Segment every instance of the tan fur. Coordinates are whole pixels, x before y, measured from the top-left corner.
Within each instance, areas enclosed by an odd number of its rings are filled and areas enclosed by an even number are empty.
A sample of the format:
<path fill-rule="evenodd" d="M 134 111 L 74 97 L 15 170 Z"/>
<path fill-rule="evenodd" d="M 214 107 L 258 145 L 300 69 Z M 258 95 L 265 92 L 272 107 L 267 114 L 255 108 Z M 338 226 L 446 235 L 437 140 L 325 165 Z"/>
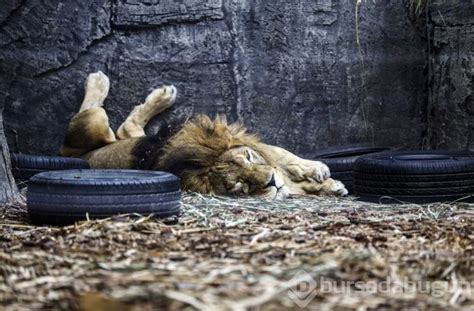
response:
<path fill-rule="evenodd" d="M 145 136 L 144 128 L 150 119 L 170 107 L 174 103 L 177 93 L 174 86 L 170 86 L 168 87 L 163 87 L 155 90 L 150 94 L 147 97 L 144 103 L 135 107 L 124 122 L 117 131 L 117 137 L 120 139 L 124 139 Z"/>
<path fill-rule="evenodd" d="M 109 169 L 128 169 L 133 168 L 135 159 L 133 155 L 132 156 L 132 151 L 139 138 L 132 138 L 125 140 L 120 140 L 114 143 L 106 145 L 91 152 L 82 155 L 83 159 L 87 160 L 92 168 Z"/>
<path fill-rule="evenodd" d="M 63 146 L 61 148 L 61 154 L 70 157 L 78 157 L 88 152 L 112 143 L 116 141 L 115 135 L 109 126 L 109 121 L 106 113 L 104 109 L 100 107 L 94 107 L 86 110 L 82 110 L 71 119 L 67 132 Z"/>
<path fill-rule="evenodd" d="M 183 125 L 181 129 L 168 140 L 157 157 L 149 168 L 173 173 L 181 178 L 183 190 L 224 195 L 253 195 L 268 199 L 282 199 L 291 194 L 319 194 L 344 195 L 348 192 L 341 183 L 330 178 L 329 169 L 321 162 L 302 159 L 284 149 L 262 143 L 256 136 L 248 133 L 241 123 L 228 124 L 222 116 L 213 120 L 203 115 L 199 115 Z M 135 148 L 143 142 L 144 127 L 151 118 L 173 104 L 176 97 L 176 89 L 172 86 L 160 88 L 152 92 L 142 105 L 136 106 L 127 119 L 119 129 L 117 136 L 122 140 L 116 141 L 108 125 L 108 119 L 104 111 L 97 102 L 87 104 L 88 109 L 82 109 L 71 121 L 61 152 L 67 156 L 80 156 L 89 161 L 93 168 L 133 168 L 139 159 L 134 155 Z M 100 93 L 87 84 L 85 97 L 93 98 L 88 93 Z M 97 79 L 104 79 L 102 75 L 94 74 Z M 103 85 L 103 83 L 95 81 L 95 85 Z"/>
<path fill-rule="evenodd" d="M 86 81 L 85 86 L 85 94 L 83 102 L 80 108 L 80 112 L 96 107 L 102 107 L 105 100 L 107 96 L 109 91 L 110 83 L 108 77 L 102 72 L 100 71 L 89 75 Z"/>

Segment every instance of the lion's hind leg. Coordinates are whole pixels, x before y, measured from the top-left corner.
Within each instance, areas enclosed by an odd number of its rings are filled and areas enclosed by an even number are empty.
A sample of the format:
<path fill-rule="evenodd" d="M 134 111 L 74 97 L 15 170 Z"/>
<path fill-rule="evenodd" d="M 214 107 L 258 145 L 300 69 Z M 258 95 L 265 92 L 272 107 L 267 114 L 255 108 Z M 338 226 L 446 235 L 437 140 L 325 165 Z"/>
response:
<path fill-rule="evenodd" d="M 143 104 L 135 106 L 134 108 L 127 118 L 119 128 L 117 132 L 117 138 L 121 139 L 125 139 L 145 136 L 144 128 L 150 119 L 157 115 L 171 106 L 172 106 L 176 98 L 177 92 L 176 88 L 173 86 L 163 86 L 163 87 L 156 89 L 149 94 Z"/>
<path fill-rule="evenodd" d="M 99 71 L 91 74 L 90 73 L 87 79 L 85 85 L 85 94 L 84 99 L 81 105 L 79 112 L 92 108 L 98 107 L 102 107 L 103 103 L 107 96 L 110 88 L 110 83 L 108 78 L 103 72 Z"/>
<path fill-rule="evenodd" d="M 105 111 L 102 107 L 104 101 L 108 94 L 110 82 L 107 76 L 100 71 L 89 75 L 85 84 L 85 96 L 79 111 L 70 121 L 65 139 L 61 148 L 61 154 L 64 156 L 75 157 L 79 157 L 90 151 L 94 150 L 116 141 L 115 136 L 109 125 L 109 120 Z"/>

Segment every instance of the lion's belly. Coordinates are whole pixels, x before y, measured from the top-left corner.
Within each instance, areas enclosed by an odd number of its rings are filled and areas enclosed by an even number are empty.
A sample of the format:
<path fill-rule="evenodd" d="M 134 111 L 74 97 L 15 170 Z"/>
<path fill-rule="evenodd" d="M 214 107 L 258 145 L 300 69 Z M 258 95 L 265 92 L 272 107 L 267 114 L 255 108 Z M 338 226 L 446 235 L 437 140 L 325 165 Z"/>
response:
<path fill-rule="evenodd" d="M 137 143 L 141 138 L 130 138 L 132 139 L 121 140 L 100 148 L 92 151 L 81 157 L 86 160 L 87 160 L 92 168 L 111 169 L 129 169 L 136 168 L 137 159 L 132 153 L 133 149 Z"/>

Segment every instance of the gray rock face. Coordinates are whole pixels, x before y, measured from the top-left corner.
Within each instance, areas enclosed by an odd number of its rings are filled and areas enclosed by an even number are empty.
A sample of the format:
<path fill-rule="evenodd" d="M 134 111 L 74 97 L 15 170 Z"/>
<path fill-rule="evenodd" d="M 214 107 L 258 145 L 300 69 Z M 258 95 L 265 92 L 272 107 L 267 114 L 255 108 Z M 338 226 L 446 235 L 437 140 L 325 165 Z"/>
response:
<path fill-rule="evenodd" d="M 474 2 L 470 1 L 448 2 L 440 0 L 433 1 L 430 8 L 431 16 L 432 49 L 430 55 L 430 85 L 428 131 L 429 144 L 436 149 L 467 149 L 474 150 L 474 96 L 473 92 L 474 84 Z"/>
<path fill-rule="evenodd" d="M 358 29 L 360 44 L 356 40 L 355 1 L 331 0 L 304 0 L 296 2 L 283 0 L 158 0 L 78 1 L 58 2 L 41 0 L 29 1 L 9 1 L 0 3 L 0 83 L 5 86 L 5 127 L 10 147 L 15 152 L 57 154 L 69 120 L 78 109 L 83 96 L 83 83 L 88 73 L 102 69 L 111 79 L 111 92 L 105 104 L 113 128 L 117 128 L 133 106 L 141 102 L 152 89 L 163 84 L 175 84 L 180 94 L 174 107 L 151 122 L 147 132 L 154 132 L 164 118 L 185 119 L 197 113 L 226 114 L 231 121 L 240 120 L 269 143 L 276 144 L 300 154 L 308 154 L 322 147 L 360 142 L 414 148 L 420 145 L 424 127 L 422 113 L 426 99 L 425 83 L 426 45 L 408 19 L 405 7 L 400 1 L 367 1 L 359 9 Z"/>
<path fill-rule="evenodd" d="M 113 22 L 114 26 L 128 29 L 159 26 L 164 24 L 177 23 L 183 23 L 198 22 L 204 20 L 222 20 L 224 16 L 222 0 L 207 0 L 167 1 L 159 0 L 141 1 L 119 0 L 114 7 Z"/>
<path fill-rule="evenodd" d="M 9 85 L 7 81 L 10 81 L 5 77 L 11 77 L 8 72 L 0 71 L 0 74 L 6 78 L 0 80 L 0 204 L 8 202 L 17 199 L 17 189 L 14 180 L 10 171 L 11 167 L 10 159 L 9 150 L 6 139 L 4 135 L 4 131 L 2 114 L 4 106 L 3 106 L 9 94 L 3 91 L 9 89 Z"/>
<path fill-rule="evenodd" d="M 5 136 L 3 134 L 3 121 L 0 115 L 0 203 L 6 203 L 16 199 L 17 197 L 17 189 L 13 178 L 10 171 L 11 167 L 9 154 L 9 150 L 7 145 Z"/>

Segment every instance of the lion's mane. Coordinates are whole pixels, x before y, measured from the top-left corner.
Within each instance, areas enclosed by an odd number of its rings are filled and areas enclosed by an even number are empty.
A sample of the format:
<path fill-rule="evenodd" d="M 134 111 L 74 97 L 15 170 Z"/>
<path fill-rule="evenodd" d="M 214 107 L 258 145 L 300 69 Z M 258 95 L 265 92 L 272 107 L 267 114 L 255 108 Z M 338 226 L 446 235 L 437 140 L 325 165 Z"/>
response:
<path fill-rule="evenodd" d="M 252 148 L 256 148 L 260 140 L 254 135 L 248 134 L 245 127 L 239 123 L 228 124 L 224 117 L 218 116 L 213 120 L 205 115 L 199 115 L 191 120 L 187 121 L 179 131 L 168 140 L 161 152 L 158 162 L 157 168 L 174 174 L 181 177 L 183 188 L 203 192 L 213 192 L 210 171 L 218 162 L 220 156 L 226 151 L 239 146 L 248 146 Z"/>

